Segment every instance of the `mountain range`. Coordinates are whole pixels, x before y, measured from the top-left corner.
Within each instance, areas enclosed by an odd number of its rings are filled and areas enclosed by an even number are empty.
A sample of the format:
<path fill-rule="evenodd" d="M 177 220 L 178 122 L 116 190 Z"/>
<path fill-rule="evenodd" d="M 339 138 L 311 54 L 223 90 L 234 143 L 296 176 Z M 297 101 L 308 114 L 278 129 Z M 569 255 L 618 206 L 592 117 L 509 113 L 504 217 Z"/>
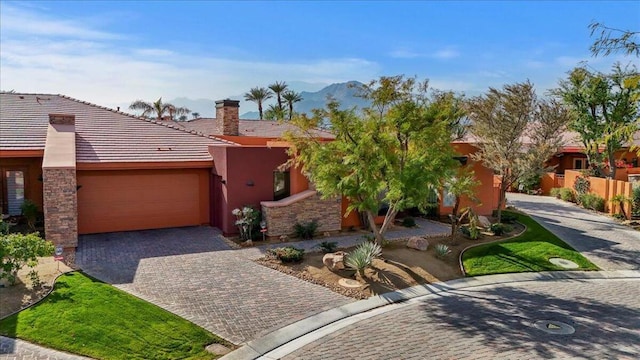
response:
<path fill-rule="evenodd" d="M 313 108 L 323 108 L 326 104 L 328 97 L 331 97 L 338 101 L 343 109 L 356 107 L 361 108 L 368 106 L 370 102 L 357 96 L 357 89 L 362 83 L 355 81 L 340 83 L 335 83 L 325 87 L 317 91 L 301 91 L 300 93 L 302 100 L 294 105 L 294 110 L 299 113 L 310 113 Z M 199 113 L 201 117 L 215 117 L 215 101 L 212 99 L 192 99 L 184 97 L 180 97 L 168 101 L 177 106 L 189 108 L 193 114 L 193 111 Z M 245 119 L 258 119 L 259 116 L 257 111 L 248 111 L 242 112 L 244 108 L 250 106 L 255 109 L 258 106 L 254 103 L 245 102 L 243 94 L 229 97 L 233 100 L 240 100 L 240 118 Z M 271 104 L 275 104 L 275 99 L 271 98 L 263 106 L 264 110 Z"/>

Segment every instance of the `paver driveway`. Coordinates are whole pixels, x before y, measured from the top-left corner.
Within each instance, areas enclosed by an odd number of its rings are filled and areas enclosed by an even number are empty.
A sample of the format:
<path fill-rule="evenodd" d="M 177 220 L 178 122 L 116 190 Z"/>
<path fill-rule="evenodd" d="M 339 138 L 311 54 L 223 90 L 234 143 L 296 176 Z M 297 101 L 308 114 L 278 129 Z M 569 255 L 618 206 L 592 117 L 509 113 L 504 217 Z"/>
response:
<path fill-rule="evenodd" d="M 580 252 L 600 268 L 604 270 L 640 269 L 640 232 L 618 224 L 610 218 L 551 197 L 508 193 L 508 204 L 512 205 L 530 215 L 538 222 Z"/>
<path fill-rule="evenodd" d="M 640 278 L 630 279 L 553 280 L 495 285 L 456 290 L 443 294 L 430 295 L 379 309 L 379 313 L 332 332 L 294 350 L 287 355 L 283 352 L 267 354 L 266 359 L 274 359 L 284 355 L 283 359 L 468 359 L 546 359 L 550 358 L 573 359 L 636 359 L 640 357 Z M 576 332 L 570 335 L 549 334 L 533 325 L 540 320 L 560 321 L 573 327 Z"/>
<path fill-rule="evenodd" d="M 236 344 L 252 339 L 267 331 L 299 320 L 313 313 L 344 304 L 353 300 L 319 286 L 259 265 L 243 256 L 242 251 L 232 250 L 219 238 L 219 231 L 209 227 L 192 227 L 90 235 L 80 237 L 76 261 L 81 268 L 89 274 L 128 292 L 162 307 L 199 325 Z"/>

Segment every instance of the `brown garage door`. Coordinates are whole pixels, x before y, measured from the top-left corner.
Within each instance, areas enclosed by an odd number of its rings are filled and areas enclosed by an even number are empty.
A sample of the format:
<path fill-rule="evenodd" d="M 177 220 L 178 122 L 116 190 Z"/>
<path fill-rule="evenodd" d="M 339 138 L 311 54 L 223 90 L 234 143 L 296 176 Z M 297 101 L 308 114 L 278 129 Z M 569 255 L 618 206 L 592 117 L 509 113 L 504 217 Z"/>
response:
<path fill-rule="evenodd" d="M 78 171 L 78 232 L 82 234 L 199 225 L 209 222 L 209 208 L 208 171 L 204 169 L 187 169 L 185 170 L 147 170 L 125 171 Z"/>

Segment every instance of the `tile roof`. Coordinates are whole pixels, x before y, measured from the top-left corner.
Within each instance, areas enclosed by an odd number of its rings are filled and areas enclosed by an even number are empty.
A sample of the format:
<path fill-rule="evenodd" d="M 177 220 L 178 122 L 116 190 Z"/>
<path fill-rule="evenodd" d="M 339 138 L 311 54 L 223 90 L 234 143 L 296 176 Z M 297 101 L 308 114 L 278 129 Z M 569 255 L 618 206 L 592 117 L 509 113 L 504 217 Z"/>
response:
<path fill-rule="evenodd" d="M 239 136 L 277 138 L 281 138 L 286 131 L 296 131 L 298 128 L 294 125 L 284 122 L 261 120 L 253 120 L 239 119 Z M 216 133 L 215 118 L 200 118 L 194 120 L 182 122 L 170 122 L 173 124 L 184 127 L 186 129 L 190 129 L 206 135 L 222 135 Z M 334 135 L 327 131 L 319 129 L 313 131 L 315 136 L 325 138 L 334 138 Z"/>
<path fill-rule="evenodd" d="M 208 151 L 208 145 L 223 144 L 233 144 L 223 140 L 198 134 L 194 131 L 162 122 L 141 118 L 61 95 L 5 93 L 0 93 L 0 150 L 21 150 L 44 149 L 49 118 L 50 113 L 75 115 L 76 143 L 76 156 L 78 162 L 157 162 L 202 161 L 213 160 Z"/>

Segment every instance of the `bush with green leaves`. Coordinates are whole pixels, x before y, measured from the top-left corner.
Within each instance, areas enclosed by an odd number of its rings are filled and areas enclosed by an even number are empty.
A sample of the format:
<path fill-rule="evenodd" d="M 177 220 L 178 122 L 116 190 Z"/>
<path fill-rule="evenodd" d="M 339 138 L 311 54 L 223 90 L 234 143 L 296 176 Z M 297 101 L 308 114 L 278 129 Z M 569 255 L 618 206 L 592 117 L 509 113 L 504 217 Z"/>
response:
<path fill-rule="evenodd" d="M 614 217 L 619 218 L 615 215 L 620 215 L 621 220 L 622 219 L 626 219 L 627 218 L 627 214 L 625 208 L 625 206 L 629 205 L 633 206 L 633 198 L 625 195 L 626 194 L 618 194 L 613 197 L 609 200 L 612 204 L 617 206 L 619 210 L 619 213 L 614 214 Z"/>
<path fill-rule="evenodd" d="M 494 235 L 499 236 L 510 233 L 512 230 L 513 232 L 513 227 L 509 225 L 502 223 L 493 223 L 495 224 L 491 224 L 490 229 L 489 229 Z"/>
<path fill-rule="evenodd" d="M 4 221 L 0 218 L 0 236 L 3 235 L 7 235 L 11 232 L 10 231 L 12 224 Z"/>
<path fill-rule="evenodd" d="M 296 237 L 307 240 L 313 239 L 314 236 L 318 227 L 318 223 L 314 220 L 307 223 L 302 224 L 297 222 L 294 226 L 294 229 Z"/>
<path fill-rule="evenodd" d="M 378 257 L 382 254 L 382 250 L 381 246 L 374 242 L 366 241 L 362 243 L 351 252 L 347 254 L 344 264 L 348 267 L 352 269 L 357 270 L 360 275 L 364 277 L 364 270 L 372 265 L 373 260 Z"/>
<path fill-rule="evenodd" d="M 402 221 L 402 225 L 405 227 L 409 227 L 408 228 L 416 226 L 416 223 L 414 218 L 412 217 L 404 217 Z"/>
<path fill-rule="evenodd" d="M 579 202 L 581 206 L 587 209 L 595 210 L 596 211 L 603 212 L 605 208 L 605 200 L 601 197 L 596 194 L 588 193 L 579 195 Z"/>
<path fill-rule="evenodd" d="M 562 198 L 561 197 L 561 188 L 552 188 L 550 191 L 550 196 L 554 197 L 558 199 Z"/>
<path fill-rule="evenodd" d="M 633 188 L 632 201 L 632 216 L 635 217 L 640 217 L 640 186 L 636 186 Z"/>
<path fill-rule="evenodd" d="M 38 206 L 29 199 L 25 199 L 21 205 L 21 210 L 22 214 L 26 220 L 29 228 L 31 231 L 35 231 L 35 226 L 39 211 Z"/>
<path fill-rule="evenodd" d="M 586 177 L 578 176 L 575 180 L 573 187 L 577 194 L 579 196 L 583 194 L 589 193 L 590 189 L 590 182 Z"/>
<path fill-rule="evenodd" d="M 51 256 L 54 251 L 54 244 L 41 238 L 38 233 L 25 234 L 17 233 L 5 235 L 0 236 L 0 278 L 6 278 L 10 284 L 15 284 L 17 272 L 26 265 L 32 268 L 36 266 L 38 257 Z"/>
<path fill-rule="evenodd" d="M 435 249 L 436 257 L 440 258 L 444 258 L 445 257 L 451 253 L 451 251 L 448 245 L 444 244 L 436 244 L 434 248 Z"/>
<path fill-rule="evenodd" d="M 334 253 L 338 246 L 338 243 L 336 242 L 331 242 L 325 241 L 318 244 L 318 246 L 324 254 L 325 253 Z"/>
<path fill-rule="evenodd" d="M 301 249 L 289 246 L 290 247 L 282 247 L 268 250 L 273 255 L 279 260 L 284 263 L 298 262 L 302 260 L 304 256 L 304 249 Z"/>
<path fill-rule="evenodd" d="M 460 227 L 460 232 L 465 236 L 472 240 L 476 240 L 479 238 L 480 232 L 479 228 L 476 226 L 465 225 Z"/>
<path fill-rule="evenodd" d="M 564 201 L 572 202 L 576 202 L 576 199 L 575 194 L 573 190 L 568 188 L 561 188 L 560 193 L 560 199 L 562 199 Z"/>

